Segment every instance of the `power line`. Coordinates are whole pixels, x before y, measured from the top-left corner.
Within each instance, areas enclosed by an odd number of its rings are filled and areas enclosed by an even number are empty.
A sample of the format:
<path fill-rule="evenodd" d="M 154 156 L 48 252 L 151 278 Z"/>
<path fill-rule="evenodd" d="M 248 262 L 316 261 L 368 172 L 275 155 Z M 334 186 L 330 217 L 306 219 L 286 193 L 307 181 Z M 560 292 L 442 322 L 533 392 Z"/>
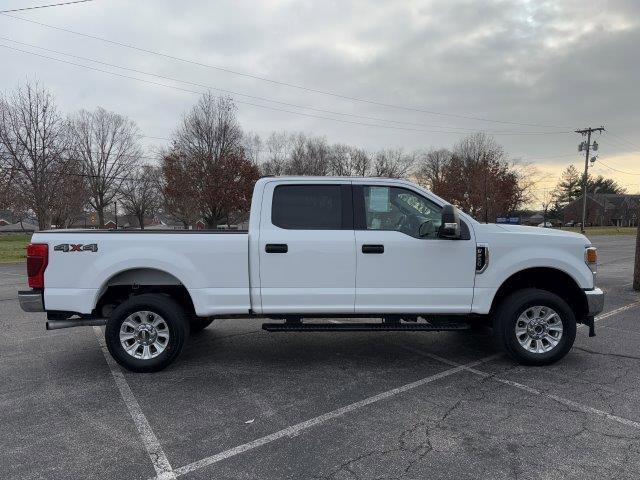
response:
<path fill-rule="evenodd" d="M 619 173 L 630 175 L 640 175 L 640 173 L 633 172 L 629 172 L 617 169 L 610 166 L 605 163 L 601 160 L 598 160 L 598 162 L 611 170 L 615 171 Z"/>
<path fill-rule="evenodd" d="M 376 100 L 361 98 L 313 88 L 260 76 L 244 72 L 237 71 L 176 56 L 97 36 L 68 29 L 12 15 L 2 14 L 6 17 L 77 35 L 134 50 L 174 60 L 241 76 L 275 84 L 305 91 L 352 101 L 390 108 L 425 113 L 432 115 L 445 116 L 456 118 L 494 123 L 549 128 L 571 128 L 565 126 L 549 125 L 534 123 L 527 123 L 493 119 L 468 115 L 448 113 L 408 106 L 388 103 Z"/>
<path fill-rule="evenodd" d="M 154 136 L 146 135 L 141 135 L 141 137 L 153 139 L 159 140 L 172 141 L 172 139 L 165 137 Z"/>
<path fill-rule="evenodd" d="M 7 10 L 1 10 L 0 13 L 4 14 L 5 13 L 22 11 L 38 9 L 53 7 L 64 6 L 74 4 L 84 3 L 89 2 L 94 0 L 76 0 L 74 1 L 70 1 L 59 3 L 42 5 L 29 7 L 20 8 Z"/>
<path fill-rule="evenodd" d="M 433 133 L 452 134 L 459 135 L 464 132 L 454 131 L 432 130 L 419 129 L 387 125 L 374 124 L 334 118 L 295 111 L 238 100 L 236 100 L 237 103 L 265 109 L 283 112 L 303 116 L 327 120 L 343 123 L 396 130 L 425 133 Z M 203 92 L 153 81 L 109 71 L 65 60 L 5 45 L 0 44 L 0 47 L 59 62 L 111 75 L 134 80 L 154 85 L 160 86 L 194 94 L 201 95 Z M 536 133 L 524 133 L 524 135 L 563 134 L 567 132 L 538 132 Z M 501 133 L 495 135 L 522 135 L 519 133 Z"/>
<path fill-rule="evenodd" d="M 621 141 L 614 138 L 608 138 L 603 140 L 602 138 L 601 143 L 608 145 L 614 148 L 622 151 L 622 153 L 633 153 L 640 152 L 640 150 L 631 149 L 629 145 L 622 143 Z"/>
<path fill-rule="evenodd" d="M 627 152 L 635 153 L 640 152 L 640 147 L 632 142 L 624 138 L 614 134 L 610 134 L 615 138 L 607 138 L 605 144 L 607 142 L 613 146 L 621 149 Z"/>
<path fill-rule="evenodd" d="M 640 145 L 637 144 L 627 139 L 626 138 L 608 131 L 609 135 L 611 135 L 617 138 L 627 144 L 637 149 L 640 149 Z"/>
<path fill-rule="evenodd" d="M 17 44 L 69 57 L 99 64 L 123 70 L 185 84 L 204 88 L 224 93 L 278 104 L 286 106 L 330 114 L 357 118 L 380 122 L 386 122 L 424 127 L 462 130 L 471 133 L 475 132 L 479 130 L 470 128 L 438 125 L 433 125 L 421 123 L 401 121 L 396 120 L 321 109 L 314 107 L 275 100 L 271 98 L 241 93 L 204 84 L 148 72 L 102 61 L 87 57 L 80 56 L 27 43 L 0 36 L 0 40 L 8 41 Z M 572 133 L 570 132 L 546 132 L 508 131 L 488 131 L 480 130 L 488 134 L 503 135 L 540 135 L 564 133 Z"/>

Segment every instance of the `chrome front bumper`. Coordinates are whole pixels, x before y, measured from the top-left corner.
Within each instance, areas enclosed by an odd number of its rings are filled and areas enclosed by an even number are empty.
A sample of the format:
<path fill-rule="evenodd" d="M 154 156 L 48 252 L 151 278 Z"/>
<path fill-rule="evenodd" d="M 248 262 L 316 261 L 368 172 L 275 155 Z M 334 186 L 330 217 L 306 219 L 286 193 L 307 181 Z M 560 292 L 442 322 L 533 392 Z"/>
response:
<path fill-rule="evenodd" d="M 20 305 L 23 311 L 28 312 L 45 312 L 44 306 L 43 295 L 42 291 L 34 290 L 29 290 L 27 291 L 18 291 L 18 297 Z"/>
<path fill-rule="evenodd" d="M 592 317 L 598 314 L 603 311 L 604 305 L 604 292 L 599 288 L 595 288 L 592 290 L 588 290 L 584 292 L 586 296 L 587 301 L 588 311 L 587 316 Z"/>

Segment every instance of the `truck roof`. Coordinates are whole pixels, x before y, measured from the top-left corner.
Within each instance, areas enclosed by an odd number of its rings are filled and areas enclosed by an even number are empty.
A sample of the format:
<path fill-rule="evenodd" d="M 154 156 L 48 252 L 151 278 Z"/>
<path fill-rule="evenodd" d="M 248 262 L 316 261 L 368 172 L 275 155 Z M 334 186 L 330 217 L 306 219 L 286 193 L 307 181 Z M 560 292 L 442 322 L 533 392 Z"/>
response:
<path fill-rule="evenodd" d="M 340 181 L 353 181 L 358 182 L 381 181 L 390 181 L 402 183 L 411 183 L 409 180 L 389 177 L 375 177 L 353 176 L 311 176 L 289 175 L 281 175 L 275 176 L 264 176 L 258 181 L 263 182 L 282 179 L 283 180 L 317 181 L 329 181 L 333 180 Z"/>

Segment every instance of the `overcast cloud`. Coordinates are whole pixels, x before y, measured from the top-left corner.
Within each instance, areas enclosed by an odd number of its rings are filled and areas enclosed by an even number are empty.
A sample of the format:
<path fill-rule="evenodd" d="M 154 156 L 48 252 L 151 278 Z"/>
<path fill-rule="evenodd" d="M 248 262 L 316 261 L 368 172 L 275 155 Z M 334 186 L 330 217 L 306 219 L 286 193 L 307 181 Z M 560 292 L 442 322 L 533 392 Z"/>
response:
<path fill-rule="evenodd" d="M 116 0 L 96 0 L 89 3 L 10 14 L 226 68 L 340 94 L 445 113 L 514 122 L 559 126 L 552 128 L 494 123 L 381 107 L 287 87 L 135 51 L 0 15 L 0 36 L 72 54 L 233 91 L 316 108 L 426 125 L 398 124 L 335 116 L 240 97 L 236 99 L 324 116 L 425 130 L 480 129 L 490 131 L 571 131 L 578 127 L 603 125 L 615 135 L 602 136 L 601 160 L 623 170 L 640 172 L 640 138 L 638 121 L 640 72 L 640 2 L 632 0 L 608 1 L 489 1 L 467 0 L 420 2 L 398 1 L 292 1 Z M 67 112 L 100 106 L 132 117 L 147 135 L 169 137 L 182 113 L 194 103 L 196 95 L 63 64 L 0 47 L 0 90 L 10 90 L 27 78 L 36 78 L 55 93 L 60 108 Z M 450 146 L 465 133 L 414 132 L 342 123 L 239 104 L 239 116 L 244 129 L 266 136 L 273 130 L 303 131 L 326 136 L 329 141 L 350 143 L 372 149 L 387 147 L 421 148 Z M 580 140 L 577 134 L 495 135 L 511 156 L 539 160 L 540 168 L 555 176 L 560 169 L 578 160 L 576 146 Z M 594 173 L 611 174 L 631 190 L 640 190 L 640 176 L 615 174 L 598 163 Z M 49 3 L 34 0 L 1 0 L 0 10 Z M 65 57 L 1 40 L 0 44 L 61 58 Z M 149 140 L 146 144 L 160 146 L 167 142 Z M 204 89 L 172 83 L 193 90 Z M 115 68 L 93 65 L 113 72 Z"/>

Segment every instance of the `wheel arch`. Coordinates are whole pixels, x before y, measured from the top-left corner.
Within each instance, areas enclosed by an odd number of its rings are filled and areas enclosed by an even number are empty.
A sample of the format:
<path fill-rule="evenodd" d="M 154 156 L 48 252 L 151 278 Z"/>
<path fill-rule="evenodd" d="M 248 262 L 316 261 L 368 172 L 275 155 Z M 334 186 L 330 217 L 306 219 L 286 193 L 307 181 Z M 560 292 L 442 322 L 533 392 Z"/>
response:
<path fill-rule="evenodd" d="M 549 267 L 533 267 L 521 270 L 513 274 L 504 281 L 496 292 L 492 301 L 490 312 L 494 314 L 497 307 L 507 296 L 516 291 L 526 288 L 535 288 L 547 291 L 555 294 L 566 300 L 574 312 L 577 322 L 584 322 L 588 309 L 586 298 L 584 292 L 573 277 L 566 272 L 560 269 Z"/>
<path fill-rule="evenodd" d="M 175 299 L 189 314 L 195 311 L 193 302 L 190 292 L 178 276 L 163 269 L 152 267 L 132 267 L 115 272 L 102 282 L 93 303 L 93 309 L 97 316 L 108 316 L 115 306 L 130 297 L 147 293 L 159 293 L 168 295 Z M 113 307 L 105 309 L 109 304 Z"/>

